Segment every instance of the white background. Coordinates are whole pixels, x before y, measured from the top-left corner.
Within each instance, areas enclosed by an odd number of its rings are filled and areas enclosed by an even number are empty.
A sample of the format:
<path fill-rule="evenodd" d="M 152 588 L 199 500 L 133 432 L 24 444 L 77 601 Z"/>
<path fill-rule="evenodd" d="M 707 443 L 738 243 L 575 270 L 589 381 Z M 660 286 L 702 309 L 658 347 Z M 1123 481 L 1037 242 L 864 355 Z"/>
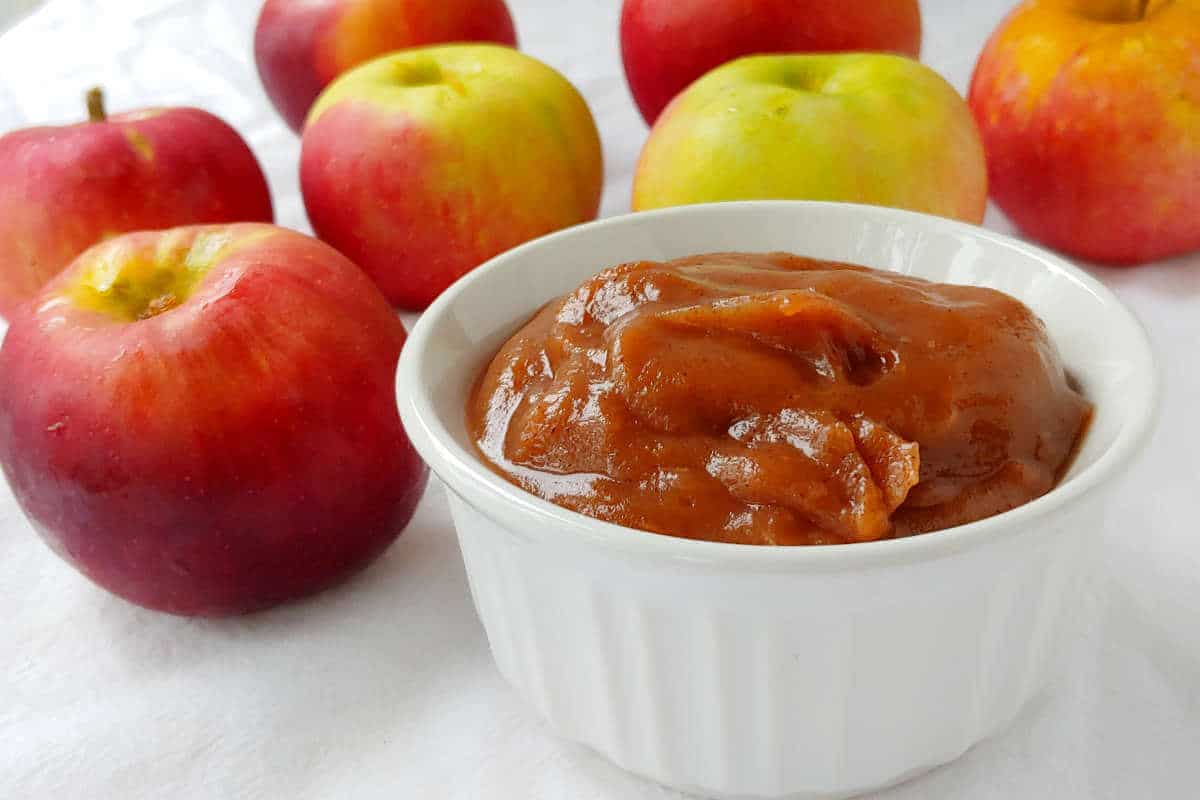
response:
<path fill-rule="evenodd" d="M 678 797 L 551 738 L 495 673 L 473 611 L 440 485 L 432 483 L 414 521 L 386 556 L 350 584 L 287 608 L 226 622 L 183 620 L 134 608 L 90 585 L 41 545 L 0 481 L 0 798 L 470 798 L 511 800 Z M 943 769 L 879 796 L 890 798 L 1177 798 L 1200 794 L 1200 354 L 1200 255 L 1135 270 L 1095 270 L 1143 317 L 1161 358 L 1167 384 L 1161 424 L 1147 454 L 1117 488 L 1121 498 L 1105 528 L 1094 533 L 1098 572 L 1094 589 L 1079 598 L 1081 622 L 1060 680 L 1007 731 Z M 0 129 L 83 119 L 82 91 L 103 83 L 113 111 L 158 104 L 198 104 L 226 118 L 246 136 L 269 174 L 280 224 L 308 231 L 296 181 L 298 141 L 273 114 L 252 67 L 251 39 L 259 3 L 248 0 L 54 0 L 0 38 Z M 523 49 L 563 71 L 585 94 L 602 130 L 608 177 L 603 213 L 627 211 L 632 167 L 646 132 L 625 88 L 617 47 L 618 0 L 511 0 Z M 1011 3 L 1000 0 L 925 0 L 925 60 L 963 91 L 982 43 Z M 0 0 L 1 19 L 25 1 Z M 988 227 L 1011 230 L 993 209 Z"/>

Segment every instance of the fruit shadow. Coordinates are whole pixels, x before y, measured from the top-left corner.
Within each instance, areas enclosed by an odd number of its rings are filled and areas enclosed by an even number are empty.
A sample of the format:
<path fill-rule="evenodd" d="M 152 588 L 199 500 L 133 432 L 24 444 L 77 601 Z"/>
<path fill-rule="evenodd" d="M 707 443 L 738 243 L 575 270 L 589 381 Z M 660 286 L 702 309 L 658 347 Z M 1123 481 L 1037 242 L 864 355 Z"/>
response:
<path fill-rule="evenodd" d="M 1200 299 L 1200 251 L 1151 264 L 1132 267 L 1111 267 L 1080 261 L 1075 262 L 1098 278 L 1123 297 L 1127 294 L 1149 295 L 1155 299 L 1170 299 L 1176 302 L 1180 301 Z"/>
<path fill-rule="evenodd" d="M 1139 299 L 1143 297 L 1176 301 L 1200 298 L 1200 250 L 1149 264 L 1122 267 L 1108 266 L 1074 257 L 1058 250 L 1059 256 L 1070 261 L 1099 279 L 1125 299 Z M 1023 235 L 994 204 L 989 204 L 985 225 L 994 231 L 1018 238 L 1025 239 L 1036 246 L 1047 247 Z"/>
<path fill-rule="evenodd" d="M 136 631 L 113 630 L 111 640 L 144 687 L 155 682 L 195 692 L 194 702 L 224 706 L 223 726 L 280 732 L 280 739 L 259 753 L 269 775 L 279 770 L 316 769 L 306 762 L 338 753 L 337 759 L 361 760 L 364 750 L 389 747 L 445 708 L 452 698 L 492 668 L 485 635 L 476 617 L 441 485 L 434 480 L 404 533 L 375 563 L 343 584 L 291 605 L 244 616 L 217 620 L 184 619 L 128 607 L 123 615 L 111 608 L 96 617 L 112 626 L 136 627 Z M 352 754 L 344 740 L 347 731 L 353 731 Z M 322 717 L 331 720 L 328 725 L 314 726 Z"/>

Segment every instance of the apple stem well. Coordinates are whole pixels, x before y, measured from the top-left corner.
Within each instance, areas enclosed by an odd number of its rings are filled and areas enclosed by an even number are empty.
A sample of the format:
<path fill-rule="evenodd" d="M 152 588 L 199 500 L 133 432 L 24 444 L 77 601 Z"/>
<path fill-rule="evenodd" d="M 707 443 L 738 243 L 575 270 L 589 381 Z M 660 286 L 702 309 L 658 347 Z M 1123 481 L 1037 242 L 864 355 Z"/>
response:
<path fill-rule="evenodd" d="M 119 322 L 133 322 L 151 318 L 174 308 L 187 298 L 198 276 L 161 267 L 157 264 L 132 261 L 128 266 L 111 275 L 89 275 L 69 290 L 68 295 L 77 306 L 100 312 Z"/>
<path fill-rule="evenodd" d="M 1145 18 L 1152 0 L 1078 0 L 1076 8 L 1086 16 L 1097 21 L 1120 24 L 1132 22 L 1139 22 Z"/>
<path fill-rule="evenodd" d="M 400 85 L 411 87 L 433 85 L 442 81 L 443 75 L 440 67 L 432 58 L 421 58 L 415 60 L 397 63 L 395 78 Z"/>
<path fill-rule="evenodd" d="M 116 239 L 108 249 L 99 251 L 76 272 L 65 288 L 64 295 L 78 307 L 100 313 L 116 321 L 128 323 L 146 320 L 168 312 L 186 302 L 208 272 L 232 246 L 228 235 L 220 231 L 195 234 L 181 228 L 175 237 L 165 239 L 154 252 L 130 251 L 128 240 Z"/>
<path fill-rule="evenodd" d="M 103 122 L 107 120 L 107 116 L 104 104 L 104 96 L 102 88 L 97 86 L 89 89 L 86 94 L 86 103 L 89 122 Z"/>

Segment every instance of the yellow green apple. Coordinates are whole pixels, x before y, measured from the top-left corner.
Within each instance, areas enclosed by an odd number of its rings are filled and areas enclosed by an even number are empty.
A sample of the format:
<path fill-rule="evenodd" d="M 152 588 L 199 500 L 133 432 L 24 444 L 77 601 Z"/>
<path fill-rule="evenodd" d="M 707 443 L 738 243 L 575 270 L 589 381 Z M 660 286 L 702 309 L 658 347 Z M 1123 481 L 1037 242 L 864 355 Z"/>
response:
<path fill-rule="evenodd" d="M 515 46 L 517 41 L 512 18 L 504 0 L 265 0 L 255 30 L 254 46 L 257 69 L 269 98 L 291 128 L 298 132 L 310 107 L 323 88 L 347 69 L 389 52 L 410 47 L 453 42 L 486 41 Z"/>
<path fill-rule="evenodd" d="M 310 221 L 317 234 L 364 268 L 395 306 L 422 309 L 457 278 L 494 255 L 532 238 L 594 218 L 598 210 L 603 174 L 599 134 L 585 101 L 566 78 L 539 61 L 507 47 L 477 44 L 416 48 L 391 54 L 344 73 L 317 99 L 303 132 L 300 173 L 302 192 Z"/>
<path fill-rule="evenodd" d="M 914 60 L 886 53 L 751 55 L 712 70 L 675 98 L 656 122 L 643 149 L 635 175 L 632 206 L 636 210 L 695 203 L 750 199 L 805 199 L 843 201 L 892 206 L 980 223 L 987 198 L 986 166 L 978 132 L 965 102 L 941 76 Z"/>
<path fill-rule="evenodd" d="M 621 52 L 629 88 L 645 120 L 652 125 L 668 102 L 696 79 L 717 66 L 741 56 L 762 53 L 876 51 L 893 52 L 918 57 L 922 38 L 921 14 L 917 0 L 677 0 L 624 0 L 620 23 Z"/>

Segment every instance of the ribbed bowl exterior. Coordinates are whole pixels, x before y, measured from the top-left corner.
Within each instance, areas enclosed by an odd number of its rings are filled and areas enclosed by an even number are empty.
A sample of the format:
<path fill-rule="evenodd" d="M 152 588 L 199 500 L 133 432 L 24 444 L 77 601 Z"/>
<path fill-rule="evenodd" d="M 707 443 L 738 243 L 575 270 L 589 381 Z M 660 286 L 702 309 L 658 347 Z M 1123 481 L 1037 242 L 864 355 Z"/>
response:
<path fill-rule="evenodd" d="M 797 574 L 775 571 L 758 573 L 627 559 L 599 552 L 581 555 L 578 543 L 555 546 L 503 526 L 451 493 L 451 505 L 474 600 L 499 670 L 560 735 L 593 748 L 620 766 L 657 782 L 706 796 L 759 798 L 848 796 L 894 783 L 951 760 L 1010 721 L 1042 686 L 1062 635 L 1063 608 L 1073 600 L 1087 557 L 1079 550 L 1090 525 L 1077 507 L 1041 517 L 1036 529 L 934 560 L 877 568 Z"/>
<path fill-rule="evenodd" d="M 447 487 L 475 602 L 500 670 L 557 732 L 654 781 L 708 796 L 759 798 L 847 796 L 897 782 L 953 758 L 1007 723 L 1046 682 L 1053 655 L 1063 650 L 1066 612 L 1075 605 L 1113 479 L 1134 461 L 1154 426 L 1160 383 L 1149 341 L 1137 320 L 1098 280 L 1050 253 L 974 226 L 888 208 L 830 203 L 774 201 L 687 206 L 612 218 L 559 232 L 509 251 L 463 277 L 423 313 L 404 348 L 397 373 L 398 407 L 413 443 Z M 904 540 L 838 546 L 777 548 L 692 541 L 627 529 L 583 517 L 532 496 L 490 471 L 475 451 L 462 413 L 481 366 L 533 310 L 608 265 L 710 252 L 774 250 L 847 261 L 933 280 L 990 287 L 1016 296 L 1036 313 L 1095 411 L 1081 448 L 1059 486 L 1046 496 L 993 518 Z"/>

